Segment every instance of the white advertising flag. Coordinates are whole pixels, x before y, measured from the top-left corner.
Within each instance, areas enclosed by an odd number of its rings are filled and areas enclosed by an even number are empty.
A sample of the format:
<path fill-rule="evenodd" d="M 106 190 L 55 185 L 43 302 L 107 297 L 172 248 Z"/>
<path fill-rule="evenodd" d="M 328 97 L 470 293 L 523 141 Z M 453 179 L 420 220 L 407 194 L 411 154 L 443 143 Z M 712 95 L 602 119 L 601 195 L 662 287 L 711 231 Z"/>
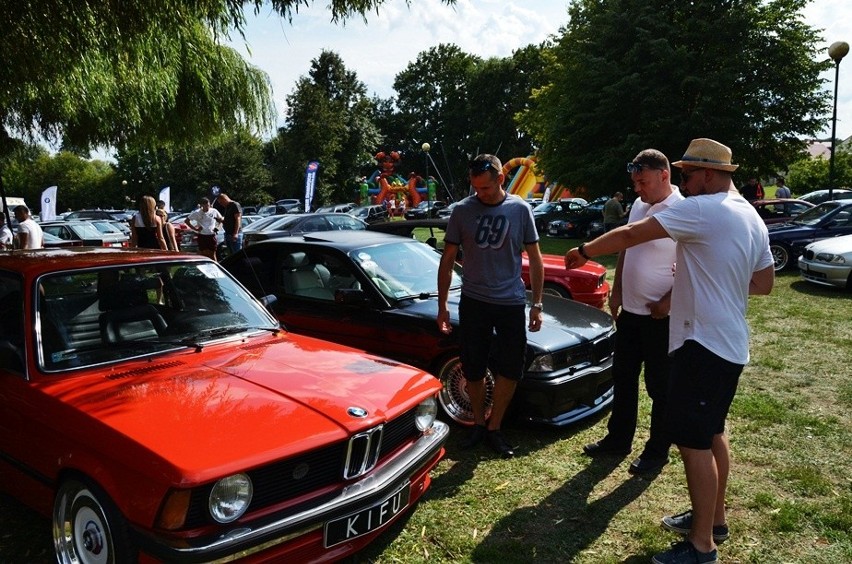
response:
<path fill-rule="evenodd" d="M 165 203 L 164 210 L 169 213 L 171 212 L 170 201 L 170 187 L 168 186 L 161 189 L 159 195 L 159 200 L 161 200 Z"/>
<path fill-rule="evenodd" d="M 41 197 L 40 219 L 42 222 L 49 221 L 56 219 L 56 202 L 58 186 L 52 186 L 47 188 L 42 192 Z"/>

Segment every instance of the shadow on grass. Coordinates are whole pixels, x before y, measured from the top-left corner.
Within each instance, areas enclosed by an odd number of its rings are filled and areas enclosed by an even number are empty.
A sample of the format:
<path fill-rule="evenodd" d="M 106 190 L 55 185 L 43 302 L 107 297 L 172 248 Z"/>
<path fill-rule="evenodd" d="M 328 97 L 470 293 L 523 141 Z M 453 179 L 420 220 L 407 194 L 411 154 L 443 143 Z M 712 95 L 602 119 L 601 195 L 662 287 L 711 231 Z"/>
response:
<path fill-rule="evenodd" d="M 844 288 L 823 286 L 808 282 L 803 280 L 799 280 L 790 284 L 790 288 L 794 291 L 798 293 L 816 297 L 821 297 L 840 300 L 852 300 L 852 291 L 842 289 Z"/>
<path fill-rule="evenodd" d="M 629 477 L 614 490 L 600 498 L 591 499 L 596 485 L 612 473 L 625 457 L 599 457 L 591 460 L 588 466 L 575 475 L 536 506 L 520 508 L 493 524 L 489 533 L 472 553 L 472 561 L 480 562 L 570 562 L 608 531 L 609 525 L 614 516 L 642 494 L 652 482 L 652 478 L 642 477 Z M 651 554 L 631 556 L 623 562 L 648 562 Z"/>

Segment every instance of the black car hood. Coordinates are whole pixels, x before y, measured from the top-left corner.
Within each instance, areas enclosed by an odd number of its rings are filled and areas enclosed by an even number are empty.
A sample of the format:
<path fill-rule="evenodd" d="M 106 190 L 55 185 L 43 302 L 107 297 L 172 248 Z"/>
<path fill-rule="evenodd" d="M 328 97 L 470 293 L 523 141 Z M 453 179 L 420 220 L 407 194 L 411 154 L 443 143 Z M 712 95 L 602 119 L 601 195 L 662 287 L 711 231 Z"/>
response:
<path fill-rule="evenodd" d="M 814 226 L 805 226 L 789 222 L 787 223 L 782 223 L 769 225 L 767 228 L 770 238 L 774 235 L 779 235 L 787 236 L 791 235 L 812 233 L 814 230 Z"/>
<path fill-rule="evenodd" d="M 544 294 L 542 301 L 544 305 L 543 322 L 542 328 L 536 332 L 527 332 L 528 345 L 544 350 L 558 350 L 601 337 L 609 332 L 613 325 L 612 317 L 606 312 L 578 302 Z M 420 318 L 437 319 L 438 302 L 435 296 L 428 299 L 405 300 L 399 303 L 398 314 L 414 316 Z M 448 303 L 452 326 L 458 327 L 458 303 L 461 292 L 455 291 L 450 293 Z"/>

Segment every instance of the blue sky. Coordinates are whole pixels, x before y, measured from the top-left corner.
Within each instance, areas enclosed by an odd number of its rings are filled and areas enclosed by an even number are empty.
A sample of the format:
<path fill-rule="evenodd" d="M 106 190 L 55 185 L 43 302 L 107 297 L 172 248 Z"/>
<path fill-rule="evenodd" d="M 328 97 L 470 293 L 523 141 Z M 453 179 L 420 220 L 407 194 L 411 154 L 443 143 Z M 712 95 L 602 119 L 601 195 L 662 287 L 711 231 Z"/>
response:
<path fill-rule="evenodd" d="M 307 74 L 311 60 L 319 56 L 322 49 L 332 50 L 340 55 L 348 69 L 355 71 L 370 93 L 385 97 L 391 97 L 394 76 L 415 60 L 419 53 L 441 43 L 454 43 L 466 52 L 483 57 L 509 56 L 514 49 L 544 40 L 567 21 L 567 0 L 457 0 L 455 7 L 449 7 L 436 0 L 412 0 L 408 8 L 403 0 L 388 0 L 378 13 L 369 14 L 367 25 L 359 17 L 343 24 L 331 24 L 325 0 L 319 0 L 309 8 L 301 8 L 291 24 L 266 9 L 250 20 L 245 40 L 235 39 L 233 44 L 250 62 L 269 74 L 274 90 L 274 98 L 279 114 L 283 115 L 285 97 L 292 91 L 298 78 Z M 836 41 L 852 42 L 852 2 L 848 0 L 815 0 L 804 10 L 805 22 L 823 31 L 826 47 Z M 840 65 L 837 135 L 840 139 L 852 136 L 852 53 Z M 826 90 L 833 94 L 834 73 L 826 73 Z M 822 136 L 831 137 L 830 115 Z"/>

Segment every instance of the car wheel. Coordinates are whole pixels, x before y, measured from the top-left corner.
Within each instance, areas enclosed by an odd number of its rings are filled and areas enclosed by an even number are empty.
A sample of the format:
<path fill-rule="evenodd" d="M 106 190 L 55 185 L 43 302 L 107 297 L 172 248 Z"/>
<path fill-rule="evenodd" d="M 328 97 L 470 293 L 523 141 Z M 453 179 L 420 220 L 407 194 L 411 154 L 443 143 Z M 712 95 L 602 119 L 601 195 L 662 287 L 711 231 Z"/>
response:
<path fill-rule="evenodd" d="M 790 251 L 786 246 L 779 244 L 773 244 L 769 246 L 774 263 L 774 268 L 775 272 L 781 272 L 790 266 Z"/>
<path fill-rule="evenodd" d="M 55 550 L 58 562 L 65 564 L 77 563 L 84 564 L 101 564 L 136 561 L 136 556 L 131 548 L 126 525 L 123 518 L 106 495 L 97 488 L 74 479 L 64 481 L 55 498 L 53 513 L 53 533 Z"/>
<path fill-rule="evenodd" d="M 464 425 L 473 425 L 474 419 L 470 398 L 467 389 L 467 382 L 462 372 L 460 358 L 455 355 L 445 361 L 438 372 L 438 377 L 443 386 L 442 390 L 439 395 L 439 401 L 444 411 L 451 420 Z M 490 414 L 493 399 L 494 377 L 489 369 L 486 373 L 486 420 Z"/>
<path fill-rule="evenodd" d="M 571 294 L 567 289 L 560 285 L 552 282 L 545 282 L 543 286 L 543 294 L 551 295 L 561 297 L 567 299 L 571 299 Z"/>

